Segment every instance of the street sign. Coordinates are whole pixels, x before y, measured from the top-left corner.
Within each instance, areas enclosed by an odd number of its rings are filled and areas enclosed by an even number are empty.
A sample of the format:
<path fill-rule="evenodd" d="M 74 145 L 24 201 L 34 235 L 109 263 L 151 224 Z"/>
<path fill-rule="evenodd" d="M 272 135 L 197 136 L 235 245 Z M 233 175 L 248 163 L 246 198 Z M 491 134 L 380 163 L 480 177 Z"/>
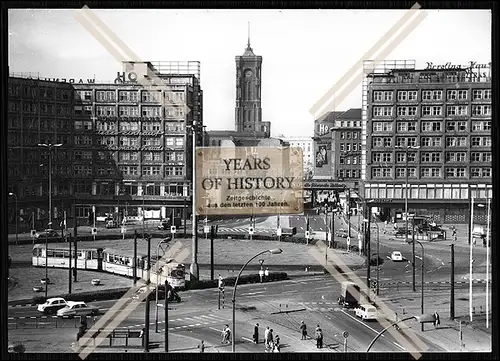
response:
<path fill-rule="evenodd" d="M 310 231 L 305 231 L 305 238 L 308 239 L 310 238 Z"/>
<path fill-rule="evenodd" d="M 342 334 L 344 338 L 348 338 L 349 334 L 349 332 L 348 331 L 344 331 Z"/>
<path fill-rule="evenodd" d="M 210 226 L 204 226 L 204 233 L 206 234 L 210 233 Z"/>
<path fill-rule="evenodd" d="M 126 228 L 127 227 L 123 226 L 121 228 L 121 233 L 124 234 L 126 233 Z"/>
<path fill-rule="evenodd" d="M 91 233 L 92 235 L 96 235 L 97 233 L 97 228 L 92 228 Z"/>
<path fill-rule="evenodd" d="M 276 234 L 278 235 L 276 236 L 281 236 L 282 235 L 282 231 L 281 227 L 278 227 L 277 230 Z"/>
<path fill-rule="evenodd" d="M 249 231 L 249 235 L 253 235 L 254 233 L 254 228 L 253 227 L 249 227 L 248 233 Z"/>
<path fill-rule="evenodd" d="M 36 230 L 31 230 L 31 237 L 35 237 L 36 235 Z"/>
<path fill-rule="evenodd" d="M 171 233 L 174 234 L 176 233 L 176 226 L 171 226 Z"/>

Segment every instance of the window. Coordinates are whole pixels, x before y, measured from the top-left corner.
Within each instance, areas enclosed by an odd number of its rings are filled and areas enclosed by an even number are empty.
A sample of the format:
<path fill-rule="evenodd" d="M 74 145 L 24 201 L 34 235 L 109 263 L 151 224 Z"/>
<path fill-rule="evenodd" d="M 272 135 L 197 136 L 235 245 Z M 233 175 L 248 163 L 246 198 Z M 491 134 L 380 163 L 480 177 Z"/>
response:
<path fill-rule="evenodd" d="M 420 173 L 422 178 L 441 178 L 441 168 L 433 167 L 421 167 L 420 169 Z"/>
<path fill-rule="evenodd" d="M 175 141 L 175 145 L 178 146 L 183 146 L 184 144 L 184 139 L 180 137 L 177 137 Z"/>
<path fill-rule="evenodd" d="M 491 116 L 491 105 L 473 105 L 472 108 L 472 115 L 475 116 Z"/>
<path fill-rule="evenodd" d="M 467 115 L 467 106 L 463 105 L 455 105 L 451 106 L 449 105 L 446 107 L 447 111 L 447 116 L 463 116 Z"/>
<path fill-rule="evenodd" d="M 443 92 L 440 90 L 436 90 L 432 91 L 432 100 L 435 101 L 442 100 L 442 96 Z"/>
<path fill-rule="evenodd" d="M 455 90 L 448 90 L 447 93 L 447 99 L 448 101 L 452 100 L 456 100 L 457 98 L 457 92 L 459 91 Z"/>
<path fill-rule="evenodd" d="M 433 152 L 422 152 L 421 155 L 421 162 L 424 163 L 434 163 L 441 162 L 441 153 Z"/>
<path fill-rule="evenodd" d="M 485 89 L 483 92 L 483 99 L 485 99 L 490 100 L 491 98 L 491 90 L 489 89 Z"/>
<path fill-rule="evenodd" d="M 398 91 L 397 94 L 397 100 L 400 101 L 404 101 L 408 100 L 408 92 L 406 91 Z"/>
<path fill-rule="evenodd" d="M 424 147 L 441 147 L 441 138 L 439 137 L 422 137 L 421 140 L 421 146 Z"/>
<path fill-rule="evenodd" d="M 471 156 L 471 162 L 491 162 L 491 153 L 489 152 L 471 152 L 470 158 Z"/>
<path fill-rule="evenodd" d="M 466 160 L 466 153 L 464 152 L 446 152 L 446 162 L 465 162 Z"/>
<path fill-rule="evenodd" d="M 374 101 L 392 101 L 393 95 L 392 91 L 374 91 L 373 93 L 373 97 Z"/>
<path fill-rule="evenodd" d="M 116 116 L 116 107 L 114 106 L 96 106 L 96 112 L 97 116 Z"/>
<path fill-rule="evenodd" d="M 392 116 L 392 107 L 373 107 L 373 115 L 374 117 L 387 116 Z"/>
<path fill-rule="evenodd" d="M 422 121 L 421 124 L 421 131 L 424 132 L 440 132 L 442 129 L 441 125 L 443 124 L 441 122 L 433 121 Z"/>
<path fill-rule="evenodd" d="M 116 102 L 116 92 L 114 91 L 96 91 L 96 101 L 99 102 Z"/>
<path fill-rule="evenodd" d="M 152 171 L 151 166 L 143 166 L 142 169 L 142 175 L 144 176 L 148 176 L 152 175 Z"/>
<path fill-rule="evenodd" d="M 392 132 L 393 128 L 393 124 L 389 122 L 373 122 L 373 131 L 376 132 Z M 356 139 L 357 138 L 357 132 L 354 132 L 353 136 L 356 136 L 354 139 Z"/>
<path fill-rule="evenodd" d="M 388 178 L 392 177 L 392 169 L 390 168 L 372 168 L 372 178 Z"/>
<path fill-rule="evenodd" d="M 143 137 L 142 140 L 142 146 L 159 146 L 160 144 L 160 138 L 147 137 Z"/>
<path fill-rule="evenodd" d="M 472 132 L 491 131 L 491 121 L 472 121 Z"/>
<path fill-rule="evenodd" d="M 467 130 L 467 121 L 447 121 L 446 124 L 446 131 L 449 132 L 455 131 L 456 132 L 466 132 Z"/>
<path fill-rule="evenodd" d="M 446 178 L 465 178 L 466 174 L 466 172 L 465 167 L 449 167 L 445 168 L 445 174 Z"/>
<path fill-rule="evenodd" d="M 137 91 L 130 91 L 120 90 L 119 93 L 119 101 L 122 102 L 138 102 L 138 95 Z"/>
<path fill-rule="evenodd" d="M 446 147 L 463 147 L 467 146 L 467 137 L 446 137 Z"/>
<path fill-rule="evenodd" d="M 138 117 L 139 115 L 139 108 L 136 106 L 125 106 L 121 105 L 123 106 L 119 106 L 119 113 L 120 117 Z"/>
<path fill-rule="evenodd" d="M 491 146 L 491 138 L 489 137 L 472 137 L 471 140 L 471 146 L 474 147 L 487 147 Z"/>
<path fill-rule="evenodd" d="M 142 115 L 145 117 L 160 117 L 161 115 L 161 108 L 159 107 L 147 106 L 143 106 L 142 109 Z"/>
<path fill-rule="evenodd" d="M 144 122 L 143 124 L 142 122 L 143 131 L 159 131 L 161 127 L 161 123 L 157 122 Z"/>
<path fill-rule="evenodd" d="M 432 90 L 423 90 L 422 93 L 422 99 L 423 101 L 427 100 L 428 101 L 433 100 L 433 94 Z"/>
<path fill-rule="evenodd" d="M 183 168 L 181 167 L 175 167 L 175 173 L 174 175 L 178 176 L 182 176 L 183 174 Z"/>
<path fill-rule="evenodd" d="M 161 98 L 161 91 L 152 91 L 144 90 L 140 93 L 142 93 L 142 102 L 159 102 Z"/>
<path fill-rule="evenodd" d="M 373 162 L 377 163 L 384 162 L 391 162 L 392 160 L 392 154 L 390 153 L 373 153 L 372 156 Z"/>
<path fill-rule="evenodd" d="M 466 90 L 458 90 L 458 95 L 457 95 L 459 100 L 467 100 L 468 98 L 468 91 Z"/>

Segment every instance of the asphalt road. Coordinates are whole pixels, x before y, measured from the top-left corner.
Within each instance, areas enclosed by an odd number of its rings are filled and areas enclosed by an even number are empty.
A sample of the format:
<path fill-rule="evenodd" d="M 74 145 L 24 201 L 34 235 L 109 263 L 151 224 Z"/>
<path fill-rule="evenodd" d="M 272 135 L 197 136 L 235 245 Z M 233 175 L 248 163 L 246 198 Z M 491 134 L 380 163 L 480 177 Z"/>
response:
<path fill-rule="evenodd" d="M 328 276 L 271 283 L 243 285 L 238 286 L 236 302 L 237 312 L 236 317 L 237 321 L 236 334 L 238 352 L 260 352 L 264 347 L 250 342 L 254 323 L 259 322 L 261 326 L 261 338 L 267 325 L 274 329 L 274 335 L 279 334 L 284 345 L 283 352 L 314 351 L 313 340 L 301 341 L 298 328 L 301 319 L 308 325 L 310 336 L 318 323 L 323 329 L 326 347 L 323 351 L 343 351 L 343 331 L 349 331 L 348 352 L 363 352 L 374 337 L 383 327 L 377 322 L 362 321 L 354 317 L 353 311 L 340 309 L 335 303 L 340 291 L 340 286 L 337 281 Z M 226 291 L 225 309 L 217 310 L 217 289 L 210 289 L 181 292 L 182 302 L 170 304 L 169 315 L 169 333 L 181 336 L 187 339 L 181 345 L 171 344 L 171 348 L 180 350 L 184 344 L 196 345 L 201 339 L 210 344 L 220 345 L 221 330 L 226 323 L 232 327 L 231 320 L 230 298 L 232 289 Z M 373 346 L 373 351 L 403 352 L 405 347 L 388 333 Z M 120 327 L 142 328 L 144 323 L 144 302 L 120 323 Z M 39 314 L 34 307 L 9 307 L 9 317 L 27 317 Z M 41 343 L 47 336 L 61 331 L 49 325 L 54 320 L 46 319 L 43 333 L 38 329 L 33 330 L 33 337 L 38 337 Z M 71 326 L 75 320 L 59 321 L 58 328 L 67 327 L 67 332 L 76 334 L 77 329 Z M 104 301 L 91 303 L 105 312 L 113 305 L 115 301 Z M 10 319 L 9 324 L 9 337 L 21 331 L 14 329 L 17 319 Z M 154 319 L 155 315 L 154 302 L 151 303 L 151 333 L 154 333 Z M 164 325 L 163 308 L 159 308 L 159 329 L 163 331 Z M 218 347 L 218 352 L 230 352 L 231 345 Z M 430 350 L 437 351 L 441 349 L 430 345 Z M 284 310 L 297 312 L 277 313 Z M 149 337 L 162 338 L 162 334 Z"/>

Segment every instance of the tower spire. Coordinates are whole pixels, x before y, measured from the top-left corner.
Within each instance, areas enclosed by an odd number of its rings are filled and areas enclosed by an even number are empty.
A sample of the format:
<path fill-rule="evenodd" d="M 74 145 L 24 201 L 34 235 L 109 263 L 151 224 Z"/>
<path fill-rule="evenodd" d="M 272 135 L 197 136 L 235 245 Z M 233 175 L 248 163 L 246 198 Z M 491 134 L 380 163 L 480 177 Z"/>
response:
<path fill-rule="evenodd" d="M 248 22 L 248 41 L 247 48 L 250 48 L 250 22 Z"/>

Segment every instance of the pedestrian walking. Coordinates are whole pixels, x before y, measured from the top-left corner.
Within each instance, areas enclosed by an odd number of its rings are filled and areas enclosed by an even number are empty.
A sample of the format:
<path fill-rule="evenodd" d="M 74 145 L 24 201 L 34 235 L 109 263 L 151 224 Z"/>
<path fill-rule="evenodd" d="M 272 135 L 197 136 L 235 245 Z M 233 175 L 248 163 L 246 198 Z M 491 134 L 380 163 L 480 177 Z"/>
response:
<path fill-rule="evenodd" d="M 435 322 L 434 325 L 436 329 L 440 324 L 440 317 L 437 311 L 436 310 L 434 314 L 435 318 Z"/>
<path fill-rule="evenodd" d="M 268 334 L 268 343 L 270 346 L 272 348 L 274 344 L 273 328 L 272 330 L 271 328 Z"/>
<path fill-rule="evenodd" d="M 279 335 L 276 335 L 275 338 L 274 342 L 275 350 L 277 347 L 278 351 L 276 352 L 279 352 L 280 344 L 280 339 Z"/>
<path fill-rule="evenodd" d="M 200 350 L 200 353 L 204 353 L 205 351 L 205 347 L 204 340 L 201 340 L 200 344 L 197 346 Z"/>
<path fill-rule="evenodd" d="M 259 269 L 260 283 L 264 282 L 263 281 L 264 273 L 263 267 L 262 269 L 262 265 L 260 271 Z"/>
<path fill-rule="evenodd" d="M 230 337 L 231 331 L 228 325 L 229 324 L 226 324 L 222 332 L 222 338 L 221 343 L 230 343 Z"/>
<path fill-rule="evenodd" d="M 301 340 L 306 340 L 307 338 L 307 327 L 303 320 L 301 323 L 299 327 L 301 331 Z"/>
<path fill-rule="evenodd" d="M 265 331 L 264 337 L 264 341 L 267 347 L 269 337 L 270 327 L 268 326 Z"/>
<path fill-rule="evenodd" d="M 320 329 L 319 324 L 315 331 L 316 342 L 317 348 L 322 348 L 322 336 L 323 338 L 321 327 Z"/>
<path fill-rule="evenodd" d="M 253 340 L 254 343 L 257 344 L 258 344 L 259 340 L 259 325 L 257 322 L 254 327 Z"/>
<path fill-rule="evenodd" d="M 268 281 L 269 274 L 269 270 L 266 266 L 265 275 L 266 281 Z"/>

